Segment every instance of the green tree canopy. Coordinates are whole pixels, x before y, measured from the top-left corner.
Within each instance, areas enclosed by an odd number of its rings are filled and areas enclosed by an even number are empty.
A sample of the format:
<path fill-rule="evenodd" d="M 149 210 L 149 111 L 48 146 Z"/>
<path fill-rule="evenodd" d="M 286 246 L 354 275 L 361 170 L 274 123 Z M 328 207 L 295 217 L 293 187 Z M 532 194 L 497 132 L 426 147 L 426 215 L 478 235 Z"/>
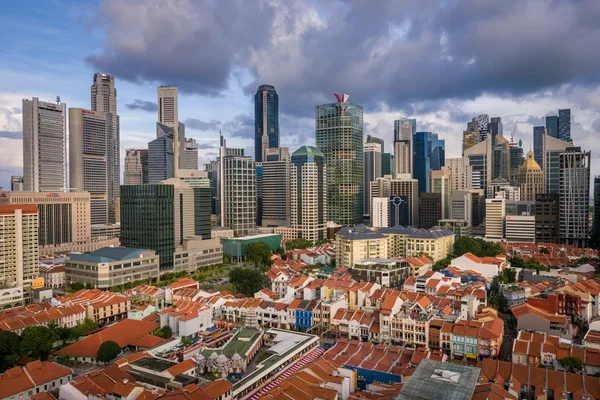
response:
<path fill-rule="evenodd" d="M 483 239 L 466 236 L 462 236 L 455 240 L 453 251 L 453 256 L 458 257 L 468 252 L 469 252 L 479 257 L 492 257 L 501 254 L 505 254 L 504 250 L 501 245 L 483 240 Z"/>
<path fill-rule="evenodd" d="M 559 360 L 559 361 L 562 367 L 566 369 L 570 372 L 581 372 L 583 369 L 584 364 L 582 360 L 580 358 L 576 357 L 566 357 Z"/>
<path fill-rule="evenodd" d="M 161 328 L 157 330 L 156 335 L 164 339 L 169 338 L 172 336 L 172 329 L 167 325 L 166 325 Z"/>
<path fill-rule="evenodd" d="M 97 353 L 97 360 L 103 362 L 109 362 L 115 359 L 121 352 L 121 348 L 116 342 L 112 341 L 107 341 L 102 343 Z"/>
<path fill-rule="evenodd" d="M 508 268 L 501 272 L 502 283 L 506 284 L 510 283 L 514 283 L 516 280 L 516 270 L 513 268 Z"/>
<path fill-rule="evenodd" d="M 253 296 L 257 292 L 266 287 L 267 282 L 266 277 L 261 270 L 252 268 L 234 268 L 229 273 L 230 282 L 233 286 L 235 291 L 243 294 L 247 296 Z"/>
<path fill-rule="evenodd" d="M 21 336 L 22 340 L 20 346 L 21 354 L 26 355 L 34 359 L 39 359 L 43 361 L 47 360 L 49 355 L 53 348 L 53 345 L 59 338 L 57 334 L 51 330 L 43 326 L 31 326 L 25 328 Z"/>
<path fill-rule="evenodd" d="M 86 317 L 83 322 L 77 326 L 78 331 L 79 335 L 81 335 L 97 329 L 99 324 L 95 321 L 91 319 Z"/>
<path fill-rule="evenodd" d="M 73 282 L 70 284 L 70 288 L 76 291 L 80 290 L 84 288 L 84 285 L 82 283 L 78 282 Z"/>
<path fill-rule="evenodd" d="M 299 238 L 295 239 L 289 240 L 285 242 L 285 246 L 286 250 L 302 249 L 306 249 L 313 246 L 313 243 L 309 240 L 301 238 Z"/>
<path fill-rule="evenodd" d="M 246 261 L 256 264 L 258 266 L 269 266 L 271 263 L 271 259 L 272 251 L 270 246 L 266 242 L 260 241 L 259 242 L 251 243 L 246 246 L 244 250 L 244 254 Z"/>
<path fill-rule="evenodd" d="M 3 371 L 12 367 L 13 367 L 20 354 L 20 349 L 21 339 L 16 333 L 8 331 L 0 331 L 0 371 Z"/>

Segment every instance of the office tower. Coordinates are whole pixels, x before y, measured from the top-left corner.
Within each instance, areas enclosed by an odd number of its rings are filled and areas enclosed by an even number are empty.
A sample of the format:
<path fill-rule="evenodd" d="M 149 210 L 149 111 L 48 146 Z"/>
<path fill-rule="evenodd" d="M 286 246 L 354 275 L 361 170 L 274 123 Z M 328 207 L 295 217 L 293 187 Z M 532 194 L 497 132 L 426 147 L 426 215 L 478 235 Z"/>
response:
<path fill-rule="evenodd" d="M 265 149 L 272 148 L 279 148 L 279 135 L 278 100 L 278 95 L 274 87 L 270 85 L 261 85 L 257 90 L 255 97 L 255 162 L 262 162 Z"/>
<path fill-rule="evenodd" d="M 315 242 L 326 238 L 327 224 L 327 169 L 325 156 L 318 148 L 311 146 L 302 146 L 291 155 L 290 175 L 290 226 L 296 232 L 296 236 Z"/>
<path fill-rule="evenodd" d="M 327 204 L 329 220 L 342 225 L 356 225 L 363 221 L 364 166 L 363 161 L 363 106 L 348 102 L 348 95 L 340 96 L 336 94 L 338 102 L 316 106 L 316 147 L 325 154 L 328 172 L 327 188 L 328 198 Z"/>
<path fill-rule="evenodd" d="M 451 171 L 443 170 L 437 171 L 433 169 L 430 173 L 430 193 L 437 193 L 441 194 L 441 217 L 438 219 L 448 219 L 452 218 L 451 212 L 452 206 L 452 200 Z M 422 211 L 420 215 L 424 215 Z"/>
<path fill-rule="evenodd" d="M 413 155 L 414 151 L 413 144 L 414 136 L 416 133 L 416 119 L 401 118 L 401 119 L 394 121 L 394 156 L 395 162 L 394 173 L 395 175 L 406 174 L 413 174 Z"/>
<path fill-rule="evenodd" d="M 0 248 L 0 286 L 1 290 L 0 299 L 0 307 L 5 308 L 24 304 L 24 291 L 32 286 L 32 282 L 38 275 L 39 266 L 38 245 L 38 217 L 37 206 L 30 204 L 0 204 L 0 237 L 2 241 Z"/>
<path fill-rule="evenodd" d="M 183 158 L 182 169 L 198 170 L 198 145 L 196 139 L 190 138 L 185 138 L 184 147 L 184 156 Z"/>
<path fill-rule="evenodd" d="M 123 247 L 154 249 L 160 257 L 160 266 L 161 272 L 173 268 L 173 254 L 175 250 L 175 189 L 173 185 L 153 184 L 146 185 L 127 185 L 121 187 L 121 233 L 120 240 Z"/>
<path fill-rule="evenodd" d="M 488 124 L 488 135 L 490 135 L 493 137 L 499 136 L 503 136 L 503 125 L 501 119 L 501 117 L 493 117 Z"/>
<path fill-rule="evenodd" d="M 262 223 L 263 200 L 263 183 L 262 166 L 260 162 L 259 164 L 255 165 L 255 178 L 256 206 L 256 210 L 255 214 L 256 218 L 256 226 L 262 226 L 263 222 Z"/>
<path fill-rule="evenodd" d="M 558 116 L 546 116 L 545 118 L 546 130 L 547 135 L 554 138 L 559 139 L 559 132 L 558 134 L 559 127 L 559 123 Z"/>
<path fill-rule="evenodd" d="M 59 96 L 56 103 L 39 101 L 37 97 L 33 97 L 32 100 L 22 99 L 23 134 L 23 169 L 24 191 L 30 192 L 49 191 L 55 192 L 67 190 L 66 171 L 66 141 L 67 109 L 66 104 L 60 102 Z"/>
<path fill-rule="evenodd" d="M 194 190 L 194 232 L 195 236 L 201 236 L 203 241 L 211 238 L 211 224 L 212 202 L 212 197 L 211 180 L 207 171 L 202 171 L 185 169 L 180 171 L 180 179 L 188 184 Z"/>
<path fill-rule="evenodd" d="M 477 143 L 484 141 L 487 137 L 488 131 L 489 133 L 488 127 L 490 122 L 489 117 L 489 115 L 485 114 L 480 114 L 482 115 L 478 115 L 474 121 L 475 122 L 477 127 L 478 135 Z"/>
<path fill-rule="evenodd" d="M 93 79 L 93 83 L 91 87 L 91 110 L 97 112 L 103 113 L 106 123 L 106 164 L 108 211 L 108 223 L 116 223 L 118 211 L 115 209 L 116 205 L 115 200 L 119 198 L 120 182 L 120 121 L 117 112 L 117 96 L 115 86 L 114 77 L 106 74 L 95 73 Z"/>
<path fill-rule="evenodd" d="M 559 242 L 560 207 L 559 194 L 557 193 L 536 194 L 535 205 L 536 242 L 541 243 L 557 243 Z"/>
<path fill-rule="evenodd" d="M 560 182 L 559 191 L 560 213 L 560 242 L 564 244 L 571 244 L 580 247 L 586 246 L 588 241 L 589 227 L 590 180 L 590 163 L 591 159 L 590 152 L 583 151 L 580 147 L 573 147 L 565 150 L 560 156 Z"/>
<path fill-rule="evenodd" d="M 7 204 L 16 205 L 20 204 L 35 205 L 38 211 L 38 244 L 40 248 L 49 247 L 56 247 L 67 244 L 71 245 L 72 251 L 77 251 L 77 245 L 85 245 L 91 241 L 90 193 L 84 192 L 9 192 L 0 197 L 0 204 Z"/>
<path fill-rule="evenodd" d="M 465 150 L 464 155 L 469 160 L 469 164 L 472 168 L 472 187 L 475 189 L 482 189 L 485 194 L 487 191 L 487 184 L 492 181 L 492 141 L 491 137 Z"/>
<path fill-rule="evenodd" d="M 445 141 L 438 138 L 437 134 L 429 132 L 417 132 L 414 137 L 413 145 L 414 147 L 413 172 L 413 177 L 419 181 L 419 192 L 429 192 L 429 170 L 440 170 L 445 164 Z"/>
<path fill-rule="evenodd" d="M 148 184 L 157 184 L 162 181 L 174 177 L 174 164 L 175 162 L 173 154 L 173 130 L 167 126 L 157 123 L 157 138 L 148 143 Z"/>
<path fill-rule="evenodd" d="M 504 237 L 504 226 L 506 214 L 505 213 L 505 199 L 486 199 L 485 237 L 489 240 L 496 240 L 501 241 Z"/>
<path fill-rule="evenodd" d="M 490 136 L 493 142 L 492 165 L 492 179 L 502 178 L 508 181 L 510 178 L 510 145 L 509 141 L 499 134 L 497 135 L 490 132 Z"/>
<path fill-rule="evenodd" d="M 543 148 L 543 144 L 544 136 L 546 131 L 544 126 L 533 126 L 533 142 L 534 160 L 541 166 L 543 165 L 544 153 Z"/>
<path fill-rule="evenodd" d="M 442 168 L 443 171 L 450 171 L 450 182 L 451 190 L 461 190 L 470 189 L 472 186 L 472 177 L 473 173 L 472 166 L 470 166 L 468 157 L 462 157 L 460 158 L 450 158 L 446 159 L 445 164 Z"/>
<path fill-rule="evenodd" d="M 509 181 L 513 186 L 517 185 L 519 172 L 520 172 L 520 168 L 525 161 L 523 154 L 523 149 L 520 145 L 515 143 L 511 141 L 510 144 L 510 177 Z"/>
<path fill-rule="evenodd" d="M 508 242 L 535 242 L 536 238 L 536 230 L 535 215 L 507 215 L 505 218 L 505 240 Z"/>
<path fill-rule="evenodd" d="M 171 152 L 173 159 L 173 174 L 166 179 L 174 176 L 178 176 L 178 172 L 181 167 L 184 149 L 184 132 L 180 132 L 183 124 L 179 124 L 178 113 L 178 87 L 174 86 L 160 86 L 158 89 L 158 111 L 157 138 L 168 131 L 167 127 L 171 129 L 172 147 Z"/>
<path fill-rule="evenodd" d="M 420 228 L 428 229 L 438 225 L 439 220 L 444 219 L 442 217 L 443 213 L 442 208 L 443 206 L 442 193 L 435 192 L 433 193 L 419 193 L 419 214 Z"/>
<path fill-rule="evenodd" d="M 571 130 L 571 109 L 559 109 L 558 124 L 558 139 L 562 140 L 566 142 L 572 143 Z"/>
<path fill-rule="evenodd" d="M 521 199 L 525 201 L 535 201 L 537 195 L 545 193 L 544 180 L 544 173 L 538 163 L 535 161 L 533 152 L 530 150 L 527 154 L 527 159 L 520 168 L 517 180 L 519 186 L 521 190 Z"/>
<path fill-rule="evenodd" d="M 561 154 L 569 148 L 573 147 L 573 145 L 567 142 L 557 139 L 546 134 L 547 135 L 543 135 L 542 146 L 544 158 L 542 168 L 545 175 L 545 193 L 559 193 L 560 187 L 560 166 Z"/>
<path fill-rule="evenodd" d="M 367 143 L 377 143 L 380 145 L 381 149 L 381 153 L 383 154 L 385 150 L 384 145 L 384 140 L 380 138 L 374 137 L 370 135 L 367 135 L 366 142 Z"/>
<path fill-rule="evenodd" d="M 148 168 L 149 149 L 127 149 L 126 152 L 124 170 L 124 185 L 140 185 L 149 183 Z"/>
<path fill-rule="evenodd" d="M 451 206 L 451 218 L 454 220 L 464 220 L 471 226 L 479 226 L 483 221 L 483 216 L 484 214 L 482 208 L 486 207 L 480 199 L 484 197 L 481 189 L 468 189 L 464 190 L 452 191 L 451 198 L 452 199 Z"/>
<path fill-rule="evenodd" d="M 367 188 L 369 188 L 371 182 L 377 178 L 382 176 L 381 167 L 381 144 L 373 142 L 364 144 L 364 194 L 363 200 L 364 208 L 364 215 L 370 215 L 370 196 Z"/>
<path fill-rule="evenodd" d="M 501 198 L 506 200 L 515 201 L 521 201 L 521 193 L 520 188 L 508 185 L 502 185 L 497 192 L 494 193 L 494 198 Z"/>
<path fill-rule="evenodd" d="M 389 227 L 389 205 L 390 201 L 389 197 L 372 197 L 371 220 L 371 227 Z"/>
<path fill-rule="evenodd" d="M 288 148 L 271 148 L 264 151 L 261 172 L 262 177 L 261 182 L 262 200 L 261 219 L 263 227 L 267 227 L 288 226 L 290 222 L 290 205 L 288 200 L 290 191 L 290 157 Z"/>
<path fill-rule="evenodd" d="M 594 204 L 593 209 L 594 213 L 593 220 L 593 226 L 592 235 L 593 245 L 597 247 L 600 245 L 600 184 L 600 176 L 595 176 L 594 181 Z"/>
<path fill-rule="evenodd" d="M 256 225 L 256 211 L 255 164 L 253 158 L 240 155 L 229 155 L 232 154 L 240 154 L 236 151 L 230 152 L 226 145 L 225 141 L 221 136 L 219 183 L 220 187 L 219 204 L 220 208 L 221 226 L 233 229 L 240 236 L 247 235 Z"/>
<path fill-rule="evenodd" d="M 415 179 L 411 178 L 409 174 L 405 174 L 392 179 L 385 177 L 379 178 L 372 182 L 370 188 L 371 198 L 380 197 L 385 197 L 390 200 L 389 213 L 390 227 L 399 224 L 405 226 L 419 226 L 418 197 L 419 192 L 418 187 L 419 182 Z"/>
<path fill-rule="evenodd" d="M 496 198 L 496 194 L 503 190 L 505 188 L 510 186 L 510 184 L 507 179 L 501 178 L 497 178 L 488 183 L 487 187 L 486 198 Z"/>
<path fill-rule="evenodd" d="M 91 225 L 109 223 L 108 211 L 109 205 L 108 190 L 107 143 L 106 136 L 108 131 L 104 113 L 77 108 L 69 108 L 69 165 L 71 190 L 90 192 Z"/>
<path fill-rule="evenodd" d="M 14 175 L 11 178 L 10 182 L 11 186 L 11 191 L 20 192 L 22 192 L 24 188 L 24 181 L 22 176 L 18 176 Z"/>
<path fill-rule="evenodd" d="M 382 153 L 381 158 L 382 163 L 381 164 L 381 176 L 390 175 L 390 176 L 394 175 L 395 163 L 395 158 L 393 154 L 389 153 Z"/>

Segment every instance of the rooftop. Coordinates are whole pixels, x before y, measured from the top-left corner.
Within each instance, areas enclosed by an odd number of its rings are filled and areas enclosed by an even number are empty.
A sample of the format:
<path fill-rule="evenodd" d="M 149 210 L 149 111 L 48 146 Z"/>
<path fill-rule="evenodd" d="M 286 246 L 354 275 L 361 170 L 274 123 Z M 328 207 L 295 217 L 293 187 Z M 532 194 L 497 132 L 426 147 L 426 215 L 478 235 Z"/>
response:
<path fill-rule="evenodd" d="M 135 259 L 142 257 L 142 253 L 149 251 L 145 249 L 141 249 L 121 247 L 104 247 L 92 252 L 88 254 L 78 254 L 72 253 L 70 257 L 71 260 L 88 262 L 105 263 Z"/>

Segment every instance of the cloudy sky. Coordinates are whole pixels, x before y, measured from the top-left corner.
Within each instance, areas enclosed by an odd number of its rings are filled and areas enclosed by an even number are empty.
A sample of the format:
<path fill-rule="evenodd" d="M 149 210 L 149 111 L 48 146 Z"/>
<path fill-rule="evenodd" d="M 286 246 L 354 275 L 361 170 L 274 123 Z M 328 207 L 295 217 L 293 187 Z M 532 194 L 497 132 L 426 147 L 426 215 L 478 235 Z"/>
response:
<path fill-rule="evenodd" d="M 592 174 L 600 174 L 600 5 L 600 0 L 559 1 L 477 0 L 320 1 L 230 0 L 106 0 L 90 1 L 48 0 L 5 0 L 0 2 L 0 83 L 0 186 L 8 187 L 10 174 L 22 174 L 21 99 L 36 96 L 43 100 L 53 100 L 58 94 L 69 107 L 89 107 L 91 78 L 96 70 L 116 76 L 122 148 L 145 147 L 155 134 L 156 86 L 166 84 L 180 86 L 180 119 L 187 124 L 186 134 L 196 138 L 200 145 L 201 163 L 214 158 L 220 128 L 232 146 L 247 148 L 247 154 L 253 154 L 253 94 L 260 84 L 273 84 L 279 93 L 281 144 L 294 150 L 301 145 L 314 143 L 314 105 L 334 101 L 333 93 L 349 93 L 351 101 L 365 106 L 365 133 L 385 138 L 387 152 L 392 150 L 393 121 L 399 117 L 417 117 L 417 130 L 438 132 L 446 140 L 447 157 L 459 156 L 462 130 L 472 117 L 481 113 L 503 117 L 505 135 L 512 132 L 518 120 L 516 139 L 523 139 L 525 151 L 532 147 L 532 127 L 560 108 L 572 108 L 574 144 L 592 151 Z"/>

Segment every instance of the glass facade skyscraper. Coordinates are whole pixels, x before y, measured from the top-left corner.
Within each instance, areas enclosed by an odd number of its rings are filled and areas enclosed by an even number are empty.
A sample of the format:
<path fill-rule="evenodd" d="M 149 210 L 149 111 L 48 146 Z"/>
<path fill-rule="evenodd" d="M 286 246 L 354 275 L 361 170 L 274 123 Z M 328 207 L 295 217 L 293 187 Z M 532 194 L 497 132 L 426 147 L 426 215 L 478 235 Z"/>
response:
<path fill-rule="evenodd" d="M 362 106 L 347 102 L 347 94 L 342 97 L 338 95 L 338 102 L 316 106 L 316 147 L 323 152 L 326 158 L 327 167 L 328 219 L 340 225 L 354 225 L 363 222 L 363 195 L 364 191 L 363 182 L 364 175 L 363 154 L 363 110 Z"/>
<path fill-rule="evenodd" d="M 270 148 L 279 148 L 279 130 L 278 107 L 278 95 L 274 87 L 270 85 L 260 85 L 255 95 L 255 162 L 263 162 L 263 151 Z"/>
<path fill-rule="evenodd" d="M 172 178 L 174 174 L 173 135 L 173 129 L 157 122 L 157 138 L 148 144 L 148 183 L 153 184 L 157 184 L 161 181 Z"/>
<path fill-rule="evenodd" d="M 390 153 L 382 153 L 381 158 L 381 174 L 382 176 L 389 175 L 393 175 L 394 167 L 394 155 Z M 367 188 L 364 189 L 367 190 Z"/>
<path fill-rule="evenodd" d="M 533 146 L 534 155 L 534 159 L 541 167 L 543 164 L 543 157 L 544 159 L 543 150 L 543 136 L 545 133 L 545 126 L 535 126 L 533 129 L 533 137 L 534 141 Z"/>
<path fill-rule="evenodd" d="M 558 134 L 559 126 L 558 117 L 556 116 L 546 116 L 545 118 L 547 134 L 552 137 L 557 138 L 559 138 L 559 132 Z"/>
<path fill-rule="evenodd" d="M 445 141 L 440 139 L 436 133 L 426 132 L 416 132 L 414 136 L 414 155 L 413 174 L 414 178 L 418 180 L 419 184 L 419 192 L 429 192 L 429 170 L 440 170 L 445 164 Z"/>
<path fill-rule="evenodd" d="M 150 185 L 127 185 L 121 186 L 120 212 L 121 216 L 121 243 L 122 247 L 153 249 L 160 257 L 160 267 L 161 271 L 173 269 L 173 254 L 175 250 L 175 226 L 174 185 L 152 184 Z"/>
<path fill-rule="evenodd" d="M 559 109 L 558 124 L 558 139 L 571 143 L 572 142 L 571 133 L 571 109 Z"/>

